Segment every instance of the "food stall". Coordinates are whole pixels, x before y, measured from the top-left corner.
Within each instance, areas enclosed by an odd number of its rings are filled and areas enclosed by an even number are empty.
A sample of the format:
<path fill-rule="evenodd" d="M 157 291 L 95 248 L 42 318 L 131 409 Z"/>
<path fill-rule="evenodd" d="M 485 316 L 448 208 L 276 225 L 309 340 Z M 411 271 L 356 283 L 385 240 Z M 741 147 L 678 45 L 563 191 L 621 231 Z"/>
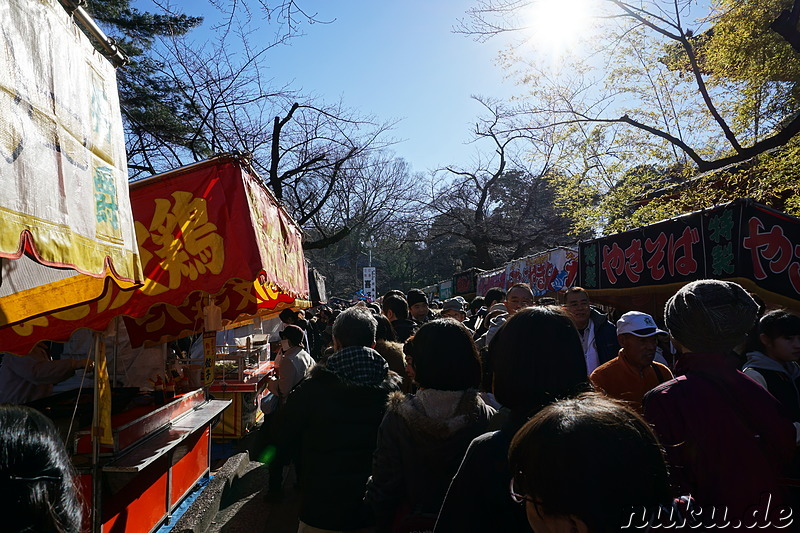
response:
<path fill-rule="evenodd" d="M 580 243 L 580 271 L 579 284 L 589 291 L 591 300 L 611 306 L 620 311 L 641 310 L 661 320 L 666 300 L 685 284 L 698 279 L 720 279 L 734 281 L 761 297 L 768 305 L 784 307 L 800 311 L 800 220 L 748 199 L 740 199 L 735 201 L 656 223 L 637 229 Z"/>
<path fill-rule="evenodd" d="M 231 327 L 277 315 L 284 308 L 309 306 L 304 299 L 308 290 L 300 230 L 238 158 L 223 156 L 133 183 L 129 188 L 144 275 L 142 287 L 129 292 L 113 286 L 98 300 L 55 313 L 41 315 L 0 330 L 0 344 L 22 353 L 41 339 L 63 339 L 79 328 L 105 328 L 112 316 L 121 316 L 132 346 L 154 346 L 212 328 L 207 322 L 209 307 L 217 308 L 222 327 Z M 211 423 L 232 401 L 235 409 L 257 408 L 257 396 L 240 394 L 234 398 L 208 401 L 201 391 L 178 397 L 162 406 L 153 405 L 117 413 L 111 418 L 111 443 L 101 451 L 102 475 L 102 531 L 146 531 L 167 517 L 184 494 L 190 477 L 196 481 L 208 472 Z M 71 445 L 76 452 L 76 464 L 92 464 L 86 453 L 86 436 L 79 434 Z M 270 364 L 261 354 L 253 374 L 260 388 Z M 87 501 L 91 501 L 92 472 L 81 468 Z M 235 379 L 251 387 L 250 378 L 245 371 Z M 154 508 L 152 501 L 167 502 Z"/>
<path fill-rule="evenodd" d="M 457 272 L 453 277 L 454 292 L 456 296 L 461 296 L 468 301 L 470 301 L 476 296 L 478 275 L 484 272 L 483 270 L 475 267 L 473 267 L 461 272 Z"/>
<path fill-rule="evenodd" d="M 222 440 L 242 438 L 255 428 L 264 416 L 260 409 L 260 402 L 267 392 L 267 385 L 272 373 L 273 363 L 270 359 L 269 334 L 255 334 L 247 337 L 245 343 L 236 343 L 231 351 L 226 351 L 227 346 L 218 346 L 215 369 L 214 383 L 210 386 L 209 391 L 215 398 L 231 400 L 231 408 L 226 411 L 213 433 L 214 438 Z"/>
<path fill-rule="evenodd" d="M 7 75 L 0 80 L 0 214 L 0 344 L 7 357 L 25 356 L 41 340 L 65 341 L 78 329 L 92 331 L 91 354 L 96 363 L 92 392 L 82 388 L 38 401 L 36 407 L 56 418 L 74 415 L 75 429 L 64 433 L 85 494 L 87 528 L 96 531 L 151 531 L 163 521 L 195 483 L 209 472 L 211 426 L 231 401 L 208 399 L 202 389 L 144 403 L 131 391 L 110 387 L 105 347 L 119 332 L 121 315 L 132 346 L 153 346 L 207 328 L 202 311 L 212 306 L 220 311 L 221 326 L 257 315 L 268 316 L 285 307 L 302 307 L 307 288 L 299 229 L 236 158 L 222 158 L 134 184 L 129 194 L 125 150 L 114 69 L 94 48 L 56 1 L 8 0 L 0 20 L 7 53 L 0 54 L 0 66 Z"/>

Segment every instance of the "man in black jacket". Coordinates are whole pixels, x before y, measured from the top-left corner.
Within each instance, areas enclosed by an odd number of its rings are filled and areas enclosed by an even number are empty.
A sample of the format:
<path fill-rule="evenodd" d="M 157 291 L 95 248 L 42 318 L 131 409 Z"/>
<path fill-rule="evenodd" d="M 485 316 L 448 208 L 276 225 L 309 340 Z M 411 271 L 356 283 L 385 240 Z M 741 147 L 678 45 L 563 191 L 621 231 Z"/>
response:
<path fill-rule="evenodd" d="M 373 519 L 363 500 L 367 480 L 371 472 L 372 457 L 377 441 L 377 431 L 385 412 L 388 394 L 400 388 L 400 377 L 388 370 L 387 362 L 374 350 L 376 321 L 366 308 L 354 307 L 340 313 L 333 325 L 334 352 L 323 365 L 316 366 L 309 375 L 289 396 L 284 408 L 285 420 L 278 451 L 279 459 L 293 453 L 299 461 L 298 476 L 302 496 L 299 531 L 331 530 L 336 531 L 359 531 L 372 525 Z"/>
<path fill-rule="evenodd" d="M 588 294 L 582 287 L 572 287 L 565 292 L 564 308 L 572 319 L 581 336 L 588 373 L 591 374 L 597 367 L 614 358 L 618 355 L 620 348 L 616 332 L 616 328 L 603 313 L 591 308 Z"/>
<path fill-rule="evenodd" d="M 408 303 L 403 296 L 395 294 L 386 294 L 382 300 L 382 312 L 390 322 L 397 336 L 397 341 L 403 343 L 411 336 L 412 336 L 418 327 L 418 324 L 409 318 L 409 308 Z"/>

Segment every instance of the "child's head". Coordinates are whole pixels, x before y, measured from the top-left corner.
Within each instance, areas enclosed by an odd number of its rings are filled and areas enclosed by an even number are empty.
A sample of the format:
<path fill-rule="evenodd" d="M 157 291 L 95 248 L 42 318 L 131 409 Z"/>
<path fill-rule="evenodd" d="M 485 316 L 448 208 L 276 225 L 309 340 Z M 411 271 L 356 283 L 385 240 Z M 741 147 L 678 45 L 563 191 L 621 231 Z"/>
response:
<path fill-rule="evenodd" d="M 768 312 L 760 319 L 758 329 L 760 342 L 767 356 L 782 362 L 797 361 L 800 357 L 800 317 L 783 309 Z"/>

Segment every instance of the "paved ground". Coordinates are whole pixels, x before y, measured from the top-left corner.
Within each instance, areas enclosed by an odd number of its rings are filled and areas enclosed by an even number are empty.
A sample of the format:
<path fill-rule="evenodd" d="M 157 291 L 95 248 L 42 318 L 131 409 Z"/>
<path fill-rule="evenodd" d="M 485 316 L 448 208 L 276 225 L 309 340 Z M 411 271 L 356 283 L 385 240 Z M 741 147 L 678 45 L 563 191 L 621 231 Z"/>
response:
<path fill-rule="evenodd" d="M 285 498 L 279 502 L 272 502 L 265 499 L 268 477 L 268 467 L 260 462 L 251 461 L 246 472 L 234 485 L 234 501 L 226 506 L 224 502 L 209 528 L 207 533 L 296 533 L 298 525 L 297 515 L 299 508 L 299 499 L 293 488 L 295 482 L 292 468 L 287 473 L 285 484 Z"/>
<path fill-rule="evenodd" d="M 277 502 L 266 499 L 269 475 L 267 466 L 257 460 L 265 443 L 259 441 L 260 435 L 256 433 L 228 447 L 218 448 L 217 452 L 220 456 L 216 462 L 219 467 L 227 456 L 243 451 L 248 451 L 251 459 L 242 475 L 236 481 L 220 506 L 220 510 L 215 516 L 206 533 L 296 533 L 298 525 L 299 497 L 294 488 L 296 482 L 293 467 L 287 468 L 284 483 L 284 498 Z"/>

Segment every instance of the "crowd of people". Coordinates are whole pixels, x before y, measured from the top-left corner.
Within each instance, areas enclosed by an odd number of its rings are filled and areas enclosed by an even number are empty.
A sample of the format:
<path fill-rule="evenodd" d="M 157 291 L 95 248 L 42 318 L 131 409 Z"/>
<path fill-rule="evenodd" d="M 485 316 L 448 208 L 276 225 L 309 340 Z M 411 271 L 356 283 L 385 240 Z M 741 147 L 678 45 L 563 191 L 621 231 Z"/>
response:
<path fill-rule="evenodd" d="M 360 303 L 344 308 L 322 307 L 309 314 L 286 309 L 282 314 L 281 348 L 264 408 L 273 453 L 262 456 L 269 465 L 269 499 L 281 500 L 286 467 L 293 464 L 301 497 L 298 532 L 476 532 L 595 533 L 662 529 L 791 531 L 798 528 L 792 509 L 797 508 L 800 465 L 796 450 L 800 437 L 800 317 L 782 308 L 770 310 L 735 282 L 702 279 L 683 286 L 666 303 L 662 324 L 641 311 L 629 311 L 611 321 L 580 287 L 569 288 L 560 298 L 535 298 L 528 284 L 493 289 L 469 303 L 458 297 L 434 304 L 420 291 L 389 291 L 376 303 Z M 14 531 L 79 532 L 83 519 L 69 458 L 51 422 L 27 406 L 0 405 L 0 484 L 4 489 L 5 523 Z"/>
<path fill-rule="evenodd" d="M 684 286 L 667 301 L 661 328 L 650 314 L 632 310 L 611 321 L 580 287 L 569 288 L 560 298 L 535 298 L 529 286 L 519 282 L 505 291 L 497 287 L 470 302 L 458 297 L 431 303 L 422 291 L 389 291 L 376 303 L 359 303 L 346 308 L 321 308 L 311 315 L 286 313 L 287 330 L 301 323 L 308 352 L 303 376 L 293 367 L 290 393 L 283 392 L 272 430 L 276 449 L 271 468 L 271 498 L 280 499 L 283 467 L 294 463 L 301 499 L 299 532 L 444 532 L 529 531 L 602 532 L 658 528 L 794 530 L 793 508 L 798 498 L 792 487 L 800 473 L 795 453 L 800 434 L 800 317 L 782 309 L 765 312 L 764 305 L 736 283 L 703 279 Z"/>

